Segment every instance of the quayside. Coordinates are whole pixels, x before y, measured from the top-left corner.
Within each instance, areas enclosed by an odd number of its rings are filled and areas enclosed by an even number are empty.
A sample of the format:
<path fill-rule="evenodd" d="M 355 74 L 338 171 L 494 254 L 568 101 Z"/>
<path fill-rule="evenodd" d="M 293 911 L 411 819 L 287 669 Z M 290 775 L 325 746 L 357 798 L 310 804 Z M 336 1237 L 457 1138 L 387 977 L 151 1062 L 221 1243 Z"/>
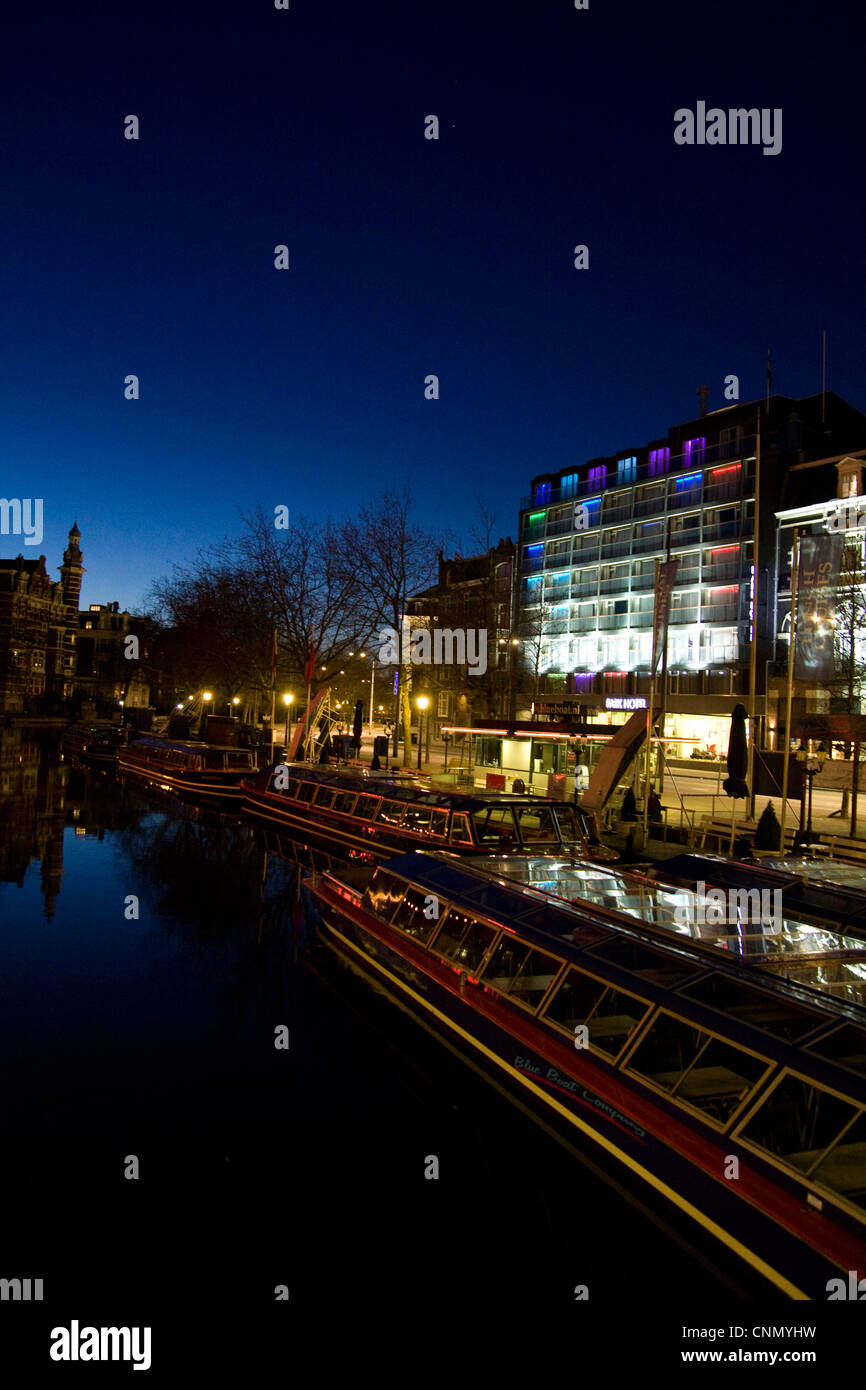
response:
<path fill-rule="evenodd" d="M 673 1205 L 790 1298 L 826 1298 L 827 1281 L 853 1270 L 866 1277 L 866 944 L 824 932 L 820 940 L 783 924 L 780 942 L 761 950 L 729 925 L 723 935 L 669 923 L 661 887 L 616 898 L 602 866 L 567 866 L 581 878 L 581 902 L 566 902 L 541 888 L 542 857 L 522 861 L 525 882 L 506 875 L 497 861 L 414 852 L 379 863 L 325 871 L 309 880 L 326 937 L 340 954 L 380 980 L 423 1021 L 484 1064 L 566 1136 L 592 1141 L 612 1164 Z"/>

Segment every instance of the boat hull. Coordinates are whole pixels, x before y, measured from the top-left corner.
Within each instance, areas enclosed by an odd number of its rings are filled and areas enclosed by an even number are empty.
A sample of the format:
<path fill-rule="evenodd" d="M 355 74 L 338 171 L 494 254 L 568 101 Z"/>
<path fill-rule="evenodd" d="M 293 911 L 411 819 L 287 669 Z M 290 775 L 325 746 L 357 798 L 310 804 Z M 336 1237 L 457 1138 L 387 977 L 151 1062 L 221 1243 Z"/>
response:
<path fill-rule="evenodd" d="M 590 1057 L 543 1031 L 530 1018 L 496 998 L 451 963 L 407 942 L 321 878 L 312 884 L 324 934 L 338 954 L 372 979 L 420 1021 L 446 1040 L 546 1122 L 567 1143 L 587 1152 L 615 1177 L 640 1191 L 642 1200 L 662 1211 L 674 1209 L 681 1219 L 747 1265 L 762 1287 L 794 1300 L 826 1300 L 829 1280 L 847 1277 L 849 1269 L 866 1275 L 866 1241 L 856 1229 L 831 1224 L 805 1204 L 803 1195 L 750 1153 L 742 1153 L 731 1136 L 707 1136 L 707 1128 L 671 1113 Z M 739 1151 L 743 1167 L 738 1183 L 726 1179 L 726 1158 Z"/>

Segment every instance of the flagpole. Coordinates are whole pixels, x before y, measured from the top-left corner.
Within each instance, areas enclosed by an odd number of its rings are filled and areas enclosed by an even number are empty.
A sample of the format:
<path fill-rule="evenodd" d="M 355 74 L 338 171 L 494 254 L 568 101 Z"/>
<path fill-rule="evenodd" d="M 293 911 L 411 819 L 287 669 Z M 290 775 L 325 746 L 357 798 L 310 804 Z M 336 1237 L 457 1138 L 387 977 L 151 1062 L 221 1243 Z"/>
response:
<path fill-rule="evenodd" d="M 656 675 L 658 622 L 654 620 L 654 629 L 651 659 L 651 667 L 646 729 L 646 748 L 643 811 L 643 838 L 645 847 L 648 834 L 648 805 L 650 790 L 651 764 L 651 737 Z M 659 599 L 659 560 L 655 560 L 655 581 L 654 586 L 655 602 L 657 606 Z"/>
<path fill-rule="evenodd" d="M 785 734 L 785 743 L 783 763 L 782 798 L 780 829 L 780 849 L 784 854 L 785 846 L 784 839 L 787 804 L 791 735 L 791 720 L 796 627 L 796 612 L 799 558 L 799 529 L 795 528 L 793 534 L 791 584 L 791 605 L 786 699 Z"/>
<path fill-rule="evenodd" d="M 755 468 L 755 491 L 753 537 L 753 558 L 752 611 L 749 675 L 749 717 L 750 725 L 748 779 L 750 791 L 749 818 L 754 821 L 756 800 L 755 777 L 756 768 L 757 698 L 756 687 L 758 620 L 759 578 L 760 467 L 761 445 L 761 418 L 759 407 Z"/>
<path fill-rule="evenodd" d="M 274 751 L 275 694 L 276 680 L 276 661 L 278 636 L 276 626 L 273 632 L 272 661 L 272 679 L 270 729 L 271 762 L 273 762 L 275 756 Z"/>

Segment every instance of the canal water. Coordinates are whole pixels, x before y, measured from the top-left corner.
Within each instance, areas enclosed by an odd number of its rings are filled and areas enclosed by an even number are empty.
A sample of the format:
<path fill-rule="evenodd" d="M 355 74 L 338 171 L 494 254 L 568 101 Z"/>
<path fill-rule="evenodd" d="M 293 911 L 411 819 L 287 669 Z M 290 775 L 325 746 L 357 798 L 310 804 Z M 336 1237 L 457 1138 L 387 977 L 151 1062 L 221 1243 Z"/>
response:
<path fill-rule="evenodd" d="M 252 1319 L 278 1339 L 288 1319 L 296 1333 L 326 1310 L 382 1318 L 430 1313 L 445 1327 L 497 1307 L 501 1316 L 545 1316 L 577 1329 L 588 1324 L 575 1287 L 586 1285 L 595 1319 L 659 1308 L 678 1322 L 684 1302 L 713 1306 L 767 1293 L 706 1248 L 706 1237 L 665 1228 L 636 1196 L 609 1186 L 598 1152 L 570 1153 L 494 1086 L 332 956 L 319 937 L 302 882 L 307 870 L 264 849 L 257 831 L 239 820 L 167 800 L 64 761 L 58 740 L 13 728 L 0 733 L 0 1051 L 2 1059 L 2 1275 L 44 1279 L 41 1323 L 148 1324 L 182 1362 L 196 1326 L 221 1347 Z M 439 1180 L 424 1178 L 431 1155 L 439 1160 Z M 16 1304 L 15 1336 L 31 1336 Z M 287 1030 L 288 1047 L 275 1047 L 279 1029 Z"/>

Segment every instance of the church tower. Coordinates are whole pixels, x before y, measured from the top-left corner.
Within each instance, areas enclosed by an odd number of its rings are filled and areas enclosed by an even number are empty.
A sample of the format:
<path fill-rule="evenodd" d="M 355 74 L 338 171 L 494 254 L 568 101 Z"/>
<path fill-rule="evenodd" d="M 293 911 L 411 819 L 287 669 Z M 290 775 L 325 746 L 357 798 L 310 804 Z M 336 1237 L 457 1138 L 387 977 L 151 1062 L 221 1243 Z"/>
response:
<path fill-rule="evenodd" d="M 60 645 L 61 661 L 57 675 L 62 683 L 62 698 L 68 698 L 72 692 L 72 682 L 75 675 L 76 665 L 76 646 L 79 623 L 78 613 L 83 574 L 85 570 L 82 562 L 83 558 L 79 543 L 81 534 L 75 522 L 68 535 L 68 544 L 63 556 L 63 564 L 59 566 L 64 606 L 64 629 Z"/>

